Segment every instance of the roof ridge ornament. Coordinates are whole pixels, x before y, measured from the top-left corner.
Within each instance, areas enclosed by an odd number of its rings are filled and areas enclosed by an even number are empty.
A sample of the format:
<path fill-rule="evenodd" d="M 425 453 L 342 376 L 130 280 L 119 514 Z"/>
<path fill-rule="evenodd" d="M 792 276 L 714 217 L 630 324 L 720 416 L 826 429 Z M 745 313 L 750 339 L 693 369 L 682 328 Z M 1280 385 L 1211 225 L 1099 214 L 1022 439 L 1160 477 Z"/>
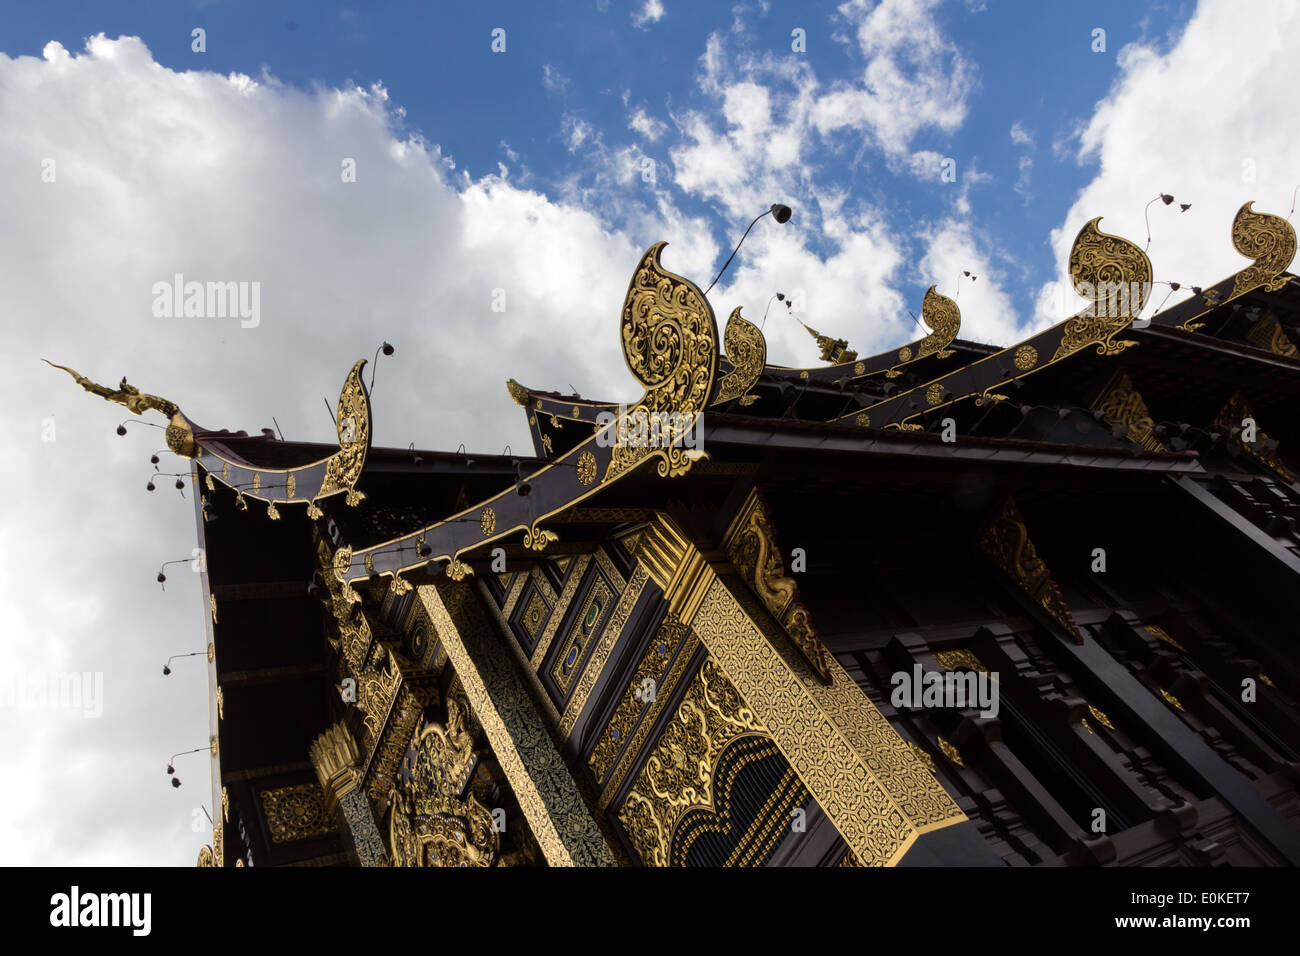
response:
<path fill-rule="evenodd" d="M 620 336 L 626 368 L 646 389 L 645 396 L 609 427 L 623 428 L 626 420 L 652 419 L 662 438 L 651 448 L 648 443 L 616 443 L 604 478 L 606 482 L 656 456 L 661 477 L 683 475 L 701 454 L 683 448 L 680 441 L 695 425 L 696 419 L 713 395 L 718 361 L 718 335 L 715 317 L 706 297 L 691 281 L 662 268 L 659 255 L 667 243 L 660 240 L 646 251 L 634 272 L 623 307 Z"/>
<path fill-rule="evenodd" d="M 1095 217 L 1081 228 L 1071 248 L 1069 268 L 1076 292 L 1091 303 L 1087 307 L 1066 320 L 988 356 L 860 410 L 851 411 L 832 421 L 864 427 L 914 429 L 921 427 L 911 421 L 925 412 L 974 396 L 978 404 L 1003 399 L 994 390 L 1094 345 L 1098 354 L 1111 357 L 1138 343 L 1114 338 L 1139 315 L 1149 292 L 1152 275 L 1151 261 L 1136 243 L 1101 231 L 1097 226 L 1102 217 Z"/>
<path fill-rule="evenodd" d="M 710 404 L 716 406 L 739 397 L 741 406 L 752 404 L 759 396 L 746 393 L 756 383 L 766 364 L 767 351 L 765 338 L 759 328 L 741 316 L 741 307 L 735 307 L 728 319 L 724 331 L 725 355 L 734 368 L 719 379 L 715 396 Z"/>
<path fill-rule="evenodd" d="M 138 417 L 146 411 L 159 411 L 170 419 L 165 434 L 167 447 L 178 456 L 192 458 L 196 457 L 197 447 L 191 425 L 181 412 L 177 404 L 166 399 L 142 392 L 123 377 L 118 387 L 113 389 L 97 384 L 69 367 L 59 365 L 43 359 L 50 366 L 67 372 L 84 390 L 101 397 L 107 401 L 122 405 Z"/>

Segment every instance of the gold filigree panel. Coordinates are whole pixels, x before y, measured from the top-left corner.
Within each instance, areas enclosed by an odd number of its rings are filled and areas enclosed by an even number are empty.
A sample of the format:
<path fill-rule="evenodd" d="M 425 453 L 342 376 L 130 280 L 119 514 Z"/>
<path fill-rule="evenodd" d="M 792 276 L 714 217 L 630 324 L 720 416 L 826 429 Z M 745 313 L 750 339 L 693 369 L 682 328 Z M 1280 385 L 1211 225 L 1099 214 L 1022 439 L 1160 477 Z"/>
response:
<path fill-rule="evenodd" d="M 260 799 L 264 816 L 273 843 L 285 843 L 306 840 L 329 835 L 335 831 L 334 821 L 326 809 L 325 795 L 317 783 L 261 790 Z"/>

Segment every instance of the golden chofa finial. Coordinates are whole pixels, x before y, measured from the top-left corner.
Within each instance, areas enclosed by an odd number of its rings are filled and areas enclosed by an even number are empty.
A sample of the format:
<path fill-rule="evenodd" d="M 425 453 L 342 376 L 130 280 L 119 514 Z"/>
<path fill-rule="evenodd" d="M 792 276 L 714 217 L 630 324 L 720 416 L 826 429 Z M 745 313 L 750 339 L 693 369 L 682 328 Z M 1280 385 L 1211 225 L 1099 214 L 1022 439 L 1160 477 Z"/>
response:
<path fill-rule="evenodd" d="M 833 364 L 841 364 L 854 361 L 857 357 L 857 352 L 847 348 L 848 344 L 845 339 L 836 339 L 823 335 L 816 330 L 801 322 L 810 335 L 817 343 L 821 351 L 821 360 Z"/>
<path fill-rule="evenodd" d="M 175 403 L 159 397 L 143 393 L 137 388 L 129 384 L 124 377 L 117 388 L 113 389 L 97 384 L 69 367 L 56 364 L 43 359 L 50 366 L 67 372 L 82 388 L 111 402 L 122 405 L 137 416 L 151 410 L 160 412 L 169 417 L 169 423 L 166 429 L 166 443 L 169 449 L 182 457 L 193 458 L 198 450 L 191 427 Z"/>

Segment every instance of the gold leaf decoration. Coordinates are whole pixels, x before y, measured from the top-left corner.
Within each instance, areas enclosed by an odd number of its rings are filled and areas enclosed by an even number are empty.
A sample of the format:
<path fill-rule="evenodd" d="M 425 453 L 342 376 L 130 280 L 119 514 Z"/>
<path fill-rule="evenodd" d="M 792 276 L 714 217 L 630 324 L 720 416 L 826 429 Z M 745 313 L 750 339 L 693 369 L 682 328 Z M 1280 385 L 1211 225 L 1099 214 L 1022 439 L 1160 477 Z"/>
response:
<path fill-rule="evenodd" d="M 583 451 L 578 456 L 576 462 L 576 474 L 580 483 L 584 485 L 590 485 L 596 480 L 597 472 L 597 464 L 595 456 L 589 451 Z"/>
<path fill-rule="evenodd" d="M 1082 227 L 1073 244 L 1069 259 L 1069 269 L 1076 293 L 1090 301 L 1089 308 L 1064 322 L 1062 334 L 1053 362 L 1094 344 L 1098 355 L 1114 355 L 1135 344 L 1130 341 L 1115 341 L 1114 336 L 1127 327 L 1140 313 L 1150 288 L 1152 273 L 1151 263 L 1142 249 L 1128 240 L 1102 232 L 1097 226 L 1102 217 L 1096 217 Z"/>
<path fill-rule="evenodd" d="M 745 395 L 757 381 L 766 364 L 767 349 L 765 339 L 758 327 L 741 317 L 741 310 L 738 306 L 729 317 L 724 330 L 724 343 L 727 357 L 734 368 L 718 380 L 715 396 L 711 404 L 717 405 Z"/>
<path fill-rule="evenodd" d="M 496 516 L 493 508 L 487 507 L 482 510 L 480 517 L 480 527 L 484 536 L 489 536 L 495 532 L 496 524 Z"/>
<path fill-rule="evenodd" d="M 1037 364 L 1038 358 L 1038 354 L 1036 348 L 1030 345 L 1022 345 L 1015 350 L 1013 361 L 1016 368 L 1022 371 L 1027 371 L 1033 368 Z"/>
<path fill-rule="evenodd" d="M 647 390 L 643 398 L 624 414 L 630 417 L 643 413 L 669 422 L 666 447 L 651 448 L 620 443 L 614 446 L 606 476 L 606 481 L 639 465 L 652 456 L 660 458 L 658 469 L 662 477 L 684 474 L 696 457 L 680 446 L 680 439 L 694 426 L 696 417 L 707 404 L 713 389 L 718 359 L 718 332 L 710 303 L 693 283 L 664 269 L 658 260 L 666 242 L 654 244 L 643 256 L 631 280 L 622 313 L 621 337 L 624 359 L 631 374 Z"/>
<path fill-rule="evenodd" d="M 1267 291 L 1277 291 L 1286 285 L 1288 279 L 1282 275 L 1294 259 L 1297 249 L 1296 231 L 1287 220 L 1279 216 L 1255 212 L 1252 201 L 1242 205 L 1234 218 L 1231 231 L 1232 244 L 1236 251 L 1247 258 L 1254 260 L 1254 264 L 1237 274 L 1230 298 L 1262 285 Z"/>

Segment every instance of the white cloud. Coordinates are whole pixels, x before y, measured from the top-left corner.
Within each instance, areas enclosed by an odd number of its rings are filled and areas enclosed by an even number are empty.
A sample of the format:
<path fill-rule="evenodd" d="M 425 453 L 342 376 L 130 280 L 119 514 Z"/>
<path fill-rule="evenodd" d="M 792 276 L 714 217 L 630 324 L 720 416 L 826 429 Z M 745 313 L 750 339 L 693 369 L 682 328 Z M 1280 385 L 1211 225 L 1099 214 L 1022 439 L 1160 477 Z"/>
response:
<path fill-rule="evenodd" d="M 561 94 L 566 92 L 572 83 L 569 78 L 551 64 L 547 63 L 542 66 L 542 80 L 544 88 L 552 93 Z"/>
<path fill-rule="evenodd" d="M 668 129 L 666 124 L 648 115 L 643 107 L 639 107 L 631 116 L 628 123 L 628 127 L 643 137 L 652 141 L 657 141 Z"/>
<path fill-rule="evenodd" d="M 1165 54 L 1147 45 L 1130 45 L 1118 53 L 1119 77 L 1075 142 L 1078 160 L 1097 163 L 1096 176 L 1083 188 L 1064 222 L 1051 235 L 1062 281 L 1067 279 L 1065 265 L 1073 238 L 1083 223 L 1100 214 L 1102 230 L 1145 244 L 1144 206 L 1161 191 L 1194 206 L 1185 214 L 1159 203 L 1150 208 L 1154 278 L 1206 286 L 1242 268 L 1248 262 L 1233 251 L 1229 238 L 1231 218 L 1244 201 L 1257 200 L 1256 209 L 1285 215 L 1300 177 L 1300 137 L 1296 136 L 1295 91 L 1300 83 L 1300 3 L 1245 5 L 1225 0 L 1202 0 L 1181 36 Z M 1227 51 L 1250 51 L 1249 55 L 1234 56 L 1232 70 L 1207 69 L 1205 64 L 1220 61 Z M 1168 299 L 1167 306 L 1186 296 L 1185 290 Z"/>
<path fill-rule="evenodd" d="M 635 27 L 645 29 L 662 19 L 665 14 L 665 10 L 662 0 L 646 0 L 638 12 L 633 15 L 632 22 Z"/>
<path fill-rule="evenodd" d="M 868 133 L 879 148 L 893 157 L 905 157 L 910 141 L 923 129 L 954 132 L 966 117 L 968 97 L 976 85 L 976 69 L 941 32 L 932 15 L 938 0 L 886 0 L 874 6 L 867 0 L 851 0 L 837 9 L 856 31 L 857 48 L 866 61 L 860 84 L 835 84 L 829 93 L 817 98 L 812 121 L 822 134 L 848 128 Z"/>
<path fill-rule="evenodd" d="M 956 300 L 962 313 L 960 336 L 964 339 L 1006 346 L 1022 338 L 1024 333 L 1019 324 L 1018 313 L 1004 288 L 1005 275 L 978 241 L 970 221 L 952 219 L 922 231 L 921 235 L 927 249 L 919 265 L 922 283 L 936 285 L 936 291 Z M 973 281 L 961 275 L 968 271 L 977 278 Z M 910 307 L 919 316 L 919 303 Z"/>
<path fill-rule="evenodd" d="M 1031 147 L 1029 148 L 1033 149 L 1035 142 L 1033 135 L 1023 127 L 1021 123 L 1018 121 L 1011 126 L 1009 133 L 1012 142 L 1018 145 Z"/>
<path fill-rule="evenodd" d="M 0 643 L 0 674 L 103 672 L 104 715 L 96 721 L 0 706 L 1 836 L 9 863 L 191 863 L 208 836 L 189 829 L 199 803 L 212 807 L 202 755 L 177 760 L 183 788 L 171 789 L 162 770 L 169 754 L 205 745 L 209 734 L 203 660 L 178 661 L 172 677 L 159 676 L 165 657 L 205 646 L 198 582 L 183 566 L 170 569 L 165 593 L 153 579 L 160 563 L 192 553 L 194 507 L 164 480 L 152 495 L 143 488 L 162 434 L 137 422 L 123 439 L 112 431 L 129 413 L 90 396 L 38 360 L 45 356 L 111 385 L 125 374 L 140 389 L 172 399 L 206 427 L 258 430 L 276 418 L 289 439 L 333 441 L 333 428 L 320 397 L 333 401 L 349 367 L 387 338 L 397 355 L 380 359 L 374 401 L 377 445 L 493 450 L 530 447 L 523 417 L 503 391 L 504 378 L 616 399 L 640 394 L 623 368 L 614 317 L 645 234 L 683 237 L 664 254 L 669 269 L 698 277 L 718 254 L 704 223 L 653 204 L 636 224 L 636 243 L 587 211 L 491 176 L 476 180 L 455 171 L 434 146 L 401 134 L 399 114 L 379 88 L 301 92 L 273 80 L 164 69 L 138 39 L 93 38 L 79 56 L 51 43 L 43 58 L 0 56 L 0 168 L 7 227 L 0 237 L 0 284 L 5 290 L 11 389 L 30 400 L 11 408 L 0 427 L 7 452 L 0 473 L 8 501 L 24 504 L 0 512 L 0 537 L 24 557 L 0 577 L 0 632 L 21 638 Z M 260 281 L 262 313 L 258 328 L 241 329 L 237 320 L 153 319 L 151 285 L 180 271 L 190 278 Z M 490 311 L 495 288 L 506 290 L 507 312 Z M 355 159 L 357 182 L 342 182 L 341 163 Z M 56 182 L 40 181 L 44 159 L 55 160 Z M 115 826 L 103 826 L 103 807 L 115 807 Z M 189 470 L 165 454 L 163 471 Z M 57 440 L 41 441 L 48 418 Z"/>

